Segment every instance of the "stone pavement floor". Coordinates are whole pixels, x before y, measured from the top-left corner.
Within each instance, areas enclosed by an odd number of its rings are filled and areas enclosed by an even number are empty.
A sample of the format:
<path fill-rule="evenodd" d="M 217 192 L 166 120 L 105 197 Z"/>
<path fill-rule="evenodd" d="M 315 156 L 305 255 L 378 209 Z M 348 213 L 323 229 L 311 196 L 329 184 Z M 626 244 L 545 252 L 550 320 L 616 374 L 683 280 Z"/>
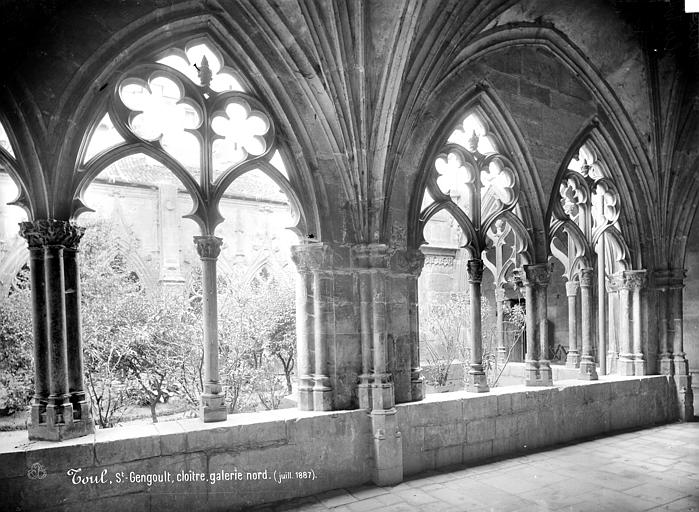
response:
<path fill-rule="evenodd" d="M 438 512 L 459 511 L 478 512 L 541 511 L 582 512 L 699 511 L 699 422 L 673 424 L 619 434 L 471 467 L 459 466 L 408 477 L 403 483 L 392 487 L 365 486 L 334 491 L 253 509 L 259 512 L 304 511 L 361 512 L 368 511 L 391 512 L 433 511 Z"/>

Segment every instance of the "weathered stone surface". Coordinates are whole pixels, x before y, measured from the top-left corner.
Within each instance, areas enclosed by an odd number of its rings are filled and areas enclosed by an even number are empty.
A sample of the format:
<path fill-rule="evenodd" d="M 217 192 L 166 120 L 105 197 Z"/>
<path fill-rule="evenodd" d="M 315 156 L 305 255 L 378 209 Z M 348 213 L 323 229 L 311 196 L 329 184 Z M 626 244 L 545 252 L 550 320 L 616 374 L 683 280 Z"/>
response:
<path fill-rule="evenodd" d="M 467 444 L 475 444 L 494 439 L 496 432 L 496 418 L 486 418 L 480 420 L 470 421 L 468 422 L 466 431 L 467 433 L 466 438 Z"/>

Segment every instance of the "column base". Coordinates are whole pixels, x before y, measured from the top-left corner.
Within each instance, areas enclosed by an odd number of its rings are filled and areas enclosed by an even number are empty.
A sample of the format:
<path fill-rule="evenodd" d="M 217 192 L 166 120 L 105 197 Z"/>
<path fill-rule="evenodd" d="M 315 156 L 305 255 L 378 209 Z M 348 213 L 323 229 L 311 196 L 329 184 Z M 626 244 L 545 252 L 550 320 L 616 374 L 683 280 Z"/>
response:
<path fill-rule="evenodd" d="M 360 377 L 360 382 L 358 386 L 358 392 L 359 408 L 363 409 L 372 410 L 372 397 L 371 390 L 370 375 L 366 374 L 362 374 Z"/>
<path fill-rule="evenodd" d="M 370 413 L 372 425 L 374 452 L 375 469 L 372 482 L 379 486 L 395 485 L 403 481 L 403 454 L 402 437 L 397 424 L 395 407 L 387 410 L 375 410 Z"/>
<path fill-rule="evenodd" d="M 618 354 L 615 352 L 611 351 L 607 353 L 607 374 L 616 374 L 617 370 Z"/>
<path fill-rule="evenodd" d="M 599 378 L 596 367 L 595 363 L 590 356 L 583 356 L 580 363 L 580 371 L 578 377 L 579 380 L 598 380 Z"/>
<path fill-rule="evenodd" d="M 28 425 L 28 436 L 30 440 L 60 441 L 70 439 L 86 436 L 94 433 L 94 423 L 90 417 L 89 411 L 84 415 L 84 419 L 76 419 L 72 404 L 54 405 L 41 403 L 32 405 L 30 421 Z"/>
<path fill-rule="evenodd" d="M 541 385 L 540 382 L 538 366 L 538 362 L 533 360 L 525 360 L 524 379 L 524 384 L 527 386 L 537 386 Z"/>
<path fill-rule="evenodd" d="M 659 373 L 663 375 L 674 375 L 674 367 L 672 355 L 666 353 L 661 355 L 659 362 Z"/>
<path fill-rule="evenodd" d="M 392 382 L 386 382 L 385 379 L 391 376 L 384 374 L 375 374 L 373 380 L 375 381 L 371 385 L 371 390 L 372 410 L 378 410 L 376 411 L 392 409 L 395 404 L 393 384 Z"/>
<path fill-rule="evenodd" d="M 569 368 L 579 368 L 580 362 L 580 353 L 576 350 L 570 350 L 567 355 L 565 367 Z"/>
<path fill-rule="evenodd" d="M 77 438 L 89 435 L 94 434 L 94 422 L 90 419 L 86 420 L 82 420 L 74 421 L 68 424 L 58 424 L 51 426 L 46 423 L 36 424 L 29 423 L 28 427 L 28 436 L 29 440 L 60 441 Z"/>
<path fill-rule="evenodd" d="M 693 393 L 691 383 L 691 375 L 675 375 L 674 378 L 677 389 L 680 420 L 685 422 L 689 421 L 693 421 L 694 416 L 693 401 Z"/>
<path fill-rule="evenodd" d="M 470 370 L 467 374 L 466 379 L 466 391 L 476 393 L 481 393 L 488 392 L 490 389 L 487 382 L 487 377 L 483 371 L 474 371 Z"/>
<path fill-rule="evenodd" d="M 199 416 L 202 421 L 206 423 L 224 421 L 227 419 L 227 408 L 225 404 L 225 396 L 222 394 L 203 394 L 201 396 L 201 401 L 199 409 Z"/>
<path fill-rule="evenodd" d="M 328 411 L 332 410 L 332 389 L 328 387 L 324 387 L 320 388 L 314 387 L 313 392 L 313 402 L 315 411 Z"/>
<path fill-rule="evenodd" d="M 617 365 L 617 371 L 618 375 L 625 376 L 633 376 L 635 371 L 633 355 L 629 354 L 620 354 Z"/>
<path fill-rule="evenodd" d="M 420 377 L 411 381 L 411 397 L 413 401 L 423 400 L 425 395 L 424 377 L 420 376 Z"/>
<path fill-rule="evenodd" d="M 681 375 L 685 376 L 689 375 L 688 361 L 686 358 L 684 353 L 679 354 L 675 354 L 673 360 L 674 375 Z"/>
<path fill-rule="evenodd" d="M 313 380 L 311 376 L 307 375 L 301 375 L 298 380 L 298 409 L 304 411 L 310 411 L 314 410 L 313 397 Z"/>
<path fill-rule="evenodd" d="M 313 386 L 307 386 L 305 387 L 299 387 L 298 392 L 298 409 L 304 411 L 310 411 L 314 410 L 313 395 Z"/>
<path fill-rule="evenodd" d="M 539 376 L 540 386 L 553 386 L 552 371 L 550 365 L 550 360 L 539 360 Z"/>
<path fill-rule="evenodd" d="M 639 376 L 646 375 L 646 362 L 643 357 L 643 354 L 635 354 L 634 361 L 634 375 Z"/>

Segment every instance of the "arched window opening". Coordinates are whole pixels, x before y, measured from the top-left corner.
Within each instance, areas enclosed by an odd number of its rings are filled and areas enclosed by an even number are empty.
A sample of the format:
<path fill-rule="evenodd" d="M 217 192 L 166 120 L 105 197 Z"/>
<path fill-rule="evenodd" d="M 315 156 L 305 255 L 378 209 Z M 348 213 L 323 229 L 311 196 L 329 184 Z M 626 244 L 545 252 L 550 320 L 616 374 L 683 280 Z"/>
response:
<path fill-rule="evenodd" d="M 253 169 L 236 178 L 221 196 L 219 211 L 226 220 L 219 226 L 219 232 L 224 241 L 219 259 L 222 271 L 219 282 L 220 349 L 222 354 L 220 361 L 221 381 L 228 391 L 229 408 L 233 411 L 246 411 L 276 409 L 294 404 L 293 387 L 296 350 L 296 335 L 295 268 L 291 260 L 290 247 L 299 242 L 297 235 L 286 228 L 295 226 L 298 222 L 290 201 L 282 187 L 261 169 Z M 281 173 L 274 168 L 269 170 L 279 181 Z"/>
<path fill-rule="evenodd" d="M 26 244 L 19 234 L 19 223 L 27 220 L 27 212 L 19 206 L 12 204 L 19 196 L 19 189 L 10 174 L 3 169 L 2 163 L 0 163 L 0 296 L 7 296 L 11 284 L 14 280 L 19 270 L 26 261 Z M 10 147 L 4 129 L 0 134 L 0 142 L 3 148 Z"/>
<path fill-rule="evenodd" d="M 621 197 L 613 179 L 614 174 L 593 140 L 589 139 L 576 151 L 557 181 L 557 190 L 552 198 L 550 230 L 551 254 L 562 265 L 562 272 L 555 273 L 552 288 L 564 288 L 568 303 L 567 320 L 567 341 L 563 341 L 563 332 L 559 327 L 556 340 L 566 344 L 567 358 L 566 365 L 573 368 L 580 367 L 580 378 L 597 379 L 597 363 L 602 374 L 620 371 L 625 374 L 645 373 L 640 326 L 640 314 L 631 315 L 632 303 L 634 311 L 640 312 L 641 291 L 646 271 L 631 271 L 629 253 L 619 222 L 622 205 Z M 620 360 L 626 369 L 617 367 Z M 556 322 L 560 327 L 563 322 Z"/>
<path fill-rule="evenodd" d="M 499 138 L 479 108 L 475 108 L 465 115 L 448 137 L 444 146 L 437 152 L 427 177 L 420 219 L 425 265 L 418 282 L 421 313 L 421 350 L 428 380 L 441 385 L 458 380 L 459 366 L 453 364 L 455 359 L 464 363 L 464 379 L 469 390 L 486 391 L 498 382 L 502 368 L 508 361 L 522 359 L 523 325 L 517 314 L 525 305 L 516 282 L 517 269 L 530 262 L 530 242 L 522 221 L 519 201 L 519 180 L 514 164 L 504 153 Z"/>
<path fill-rule="evenodd" d="M 225 55 L 205 38 L 198 38 L 169 49 L 124 71 L 115 81 L 106 106 L 87 136 L 80 156 L 82 179 L 77 195 L 77 214 L 95 208 L 94 217 L 109 218 L 116 232 L 130 240 L 139 265 L 126 266 L 134 259 L 120 252 L 125 259 L 112 262 L 131 286 L 149 290 L 144 300 L 151 300 L 153 322 L 142 329 L 152 333 L 150 346 L 141 336 L 140 353 L 156 353 L 155 344 L 179 361 L 179 367 L 160 368 L 169 358 L 145 358 L 126 370 L 151 405 L 155 422 L 155 404 L 176 395 L 198 409 L 204 421 L 222 421 L 228 412 L 281 407 L 290 392 L 295 350 L 293 286 L 289 284 L 290 245 L 298 242 L 297 234 L 305 231 L 305 215 L 289 177 L 282 148 L 277 145 L 273 118 L 260 100 L 253 95 L 243 75 L 227 63 Z M 264 256 L 275 261 L 252 289 L 242 277 L 255 258 Z M 279 314 L 264 314 L 263 297 L 273 298 Z M 249 350 L 232 345 L 232 341 L 257 344 Z M 265 387 L 281 390 L 268 396 L 256 391 Z M 287 289 L 292 291 L 290 305 L 281 299 Z M 167 329 L 162 322 L 169 318 L 175 329 Z M 246 307 L 228 307 L 245 299 Z M 264 366 L 268 373 L 262 375 L 254 371 Z M 168 375 L 157 382 L 153 374 Z M 274 321 L 286 327 L 273 329 Z"/>
<path fill-rule="evenodd" d="M 16 159 L 16 155 L 14 151 L 8 135 L 6 130 L 1 121 L 0 123 L 0 149 L 6 152 L 14 159 Z"/>

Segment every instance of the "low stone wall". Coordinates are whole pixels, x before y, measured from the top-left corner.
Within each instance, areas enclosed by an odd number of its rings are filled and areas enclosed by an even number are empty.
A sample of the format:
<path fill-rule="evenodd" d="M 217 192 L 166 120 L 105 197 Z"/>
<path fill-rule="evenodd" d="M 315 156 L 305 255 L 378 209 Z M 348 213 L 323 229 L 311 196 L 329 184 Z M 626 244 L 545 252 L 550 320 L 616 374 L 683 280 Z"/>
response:
<path fill-rule="evenodd" d="M 67 510 L 133 511 L 206 511 L 243 509 L 249 505 L 314 494 L 330 489 L 358 485 L 371 480 L 373 465 L 371 453 L 369 422 L 365 410 L 328 413 L 304 413 L 294 409 L 266 413 L 233 415 L 225 422 L 203 424 L 197 419 L 98 431 L 94 436 L 57 443 L 26 441 L 26 432 L 22 432 L 23 443 L 9 448 L 5 438 L 0 455 L 0 509 L 11 511 Z"/>
<path fill-rule="evenodd" d="M 26 441 L 26 431 L 0 435 L 0 509 L 14 511 L 64 510 L 207 511 L 242 509 L 252 504 L 266 503 L 370 482 L 374 473 L 373 442 L 370 417 L 365 410 L 334 412 L 302 412 L 290 409 L 265 413 L 233 415 L 225 422 L 205 424 L 192 420 L 101 430 L 93 436 L 56 443 Z M 397 405 L 397 418 L 402 437 L 404 475 L 453 464 L 472 463 L 492 457 L 514 454 L 603 433 L 672 421 L 678 418 L 677 395 L 672 380 L 664 376 L 618 378 L 606 377 L 599 382 L 561 381 L 551 388 L 503 387 L 482 395 L 462 391 L 430 395 L 422 402 Z"/>
<path fill-rule="evenodd" d="M 526 452 L 553 445 L 609 432 L 669 422 L 678 419 L 677 393 L 673 381 L 665 375 L 644 377 L 612 378 L 590 382 L 569 380 L 556 382 L 556 387 L 538 388 L 519 386 L 495 388 L 489 393 L 480 395 L 463 391 L 428 395 L 423 402 L 397 405 L 399 426 L 402 434 L 404 475 L 408 475 L 453 464 L 471 464 L 490 458 Z"/>

